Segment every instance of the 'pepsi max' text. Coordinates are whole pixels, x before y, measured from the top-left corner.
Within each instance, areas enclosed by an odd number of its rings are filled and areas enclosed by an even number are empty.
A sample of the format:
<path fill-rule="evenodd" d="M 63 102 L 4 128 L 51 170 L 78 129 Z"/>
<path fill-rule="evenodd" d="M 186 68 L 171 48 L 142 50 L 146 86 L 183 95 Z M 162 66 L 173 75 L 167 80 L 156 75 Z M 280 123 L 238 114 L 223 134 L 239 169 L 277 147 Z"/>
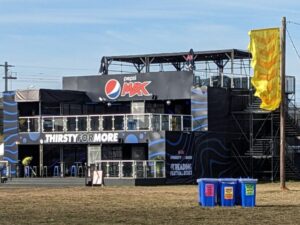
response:
<path fill-rule="evenodd" d="M 128 82 L 124 82 L 122 86 L 121 85 L 119 81 L 115 79 L 112 79 L 108 80 L 105 86 L 105 93 L 108 98 L 112 100 L 116 99 L 120 96 L 123 97 L 127 96 L 131 98 L 131 97 L 138 96 L 151 96 L 151 93 L 147 90 L 147 86 L 152 82 L 150 81 L 142 81 L 144 82 L 137 81 L 131 82 L 133 81 Z M 131 80 L 133 79 L 128 79 Z"/>

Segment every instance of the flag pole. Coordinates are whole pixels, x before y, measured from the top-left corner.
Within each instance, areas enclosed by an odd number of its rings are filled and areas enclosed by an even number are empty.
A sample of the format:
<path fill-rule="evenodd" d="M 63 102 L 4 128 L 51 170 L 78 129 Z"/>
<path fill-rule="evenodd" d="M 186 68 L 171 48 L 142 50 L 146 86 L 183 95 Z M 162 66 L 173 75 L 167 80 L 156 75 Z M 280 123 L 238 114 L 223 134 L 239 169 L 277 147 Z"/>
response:
<path fill-rule="evenodd" d="M 281 36 L 280 40 L 281 48 L 281 54 L 280 58 L 281 66 L 280 64 L 281 84 L 281 97 L 280 118 L 280 186 L 281 190 L 286 190 L 285 169 L 285 148 L 286 144 L 285 137 L 285 105 L 286 107 L 285 100 L 285 64 L 286 44 L 286 17 L 283 17 L 282 19 Z"/>

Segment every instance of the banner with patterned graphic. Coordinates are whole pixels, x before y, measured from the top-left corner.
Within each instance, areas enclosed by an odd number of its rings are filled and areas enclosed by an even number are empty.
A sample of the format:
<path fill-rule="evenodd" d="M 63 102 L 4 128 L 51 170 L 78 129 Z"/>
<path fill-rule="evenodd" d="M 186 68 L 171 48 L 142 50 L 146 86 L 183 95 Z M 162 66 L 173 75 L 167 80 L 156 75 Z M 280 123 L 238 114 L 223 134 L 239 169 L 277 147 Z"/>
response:
<path fill-rule="evenodd" d="M 280 75 L 280 32 L 279 28 L 272 28 L 268 29 L 253 30 L 249 32 L 250 39 L 249 50 L 252 55 L 251 67 L 252 66 L 254 71 L 254 75 L 251 81 L 256 90 L 255 95 L 260 98 L 262 102 L 260 108 L 271 111 L 276 110 L 280 106 L 281 98 Z"/>

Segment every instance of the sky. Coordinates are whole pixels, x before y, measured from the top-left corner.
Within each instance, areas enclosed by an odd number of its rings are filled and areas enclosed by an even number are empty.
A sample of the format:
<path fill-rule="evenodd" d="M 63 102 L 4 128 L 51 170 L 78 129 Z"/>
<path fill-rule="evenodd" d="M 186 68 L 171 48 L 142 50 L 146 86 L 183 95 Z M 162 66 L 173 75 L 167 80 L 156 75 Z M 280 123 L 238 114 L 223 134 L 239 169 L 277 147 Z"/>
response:
<path fill-rule="evenodd" d="M 175 52 L 189 51 L 192 47 L 194 51 L 228 49 L 234 48 L 246 50 L 249 42 L 248 30 L 273 27 L 280 27 L 282 17 L 286 16 L 288 22 L 287 27 L 296 48 L 300 52 L 300 0 L 294 0 L 285 1 L 279 0 L 250 0 L 246 1 L 238 0 L 215 1 L 209 0 L 154 0 L 148 1 L 134 0 L 0 0 L 0 65 L 6 61 L 15 67 L 11 68 L 10 73 L 18 78 L 9 84 L 9 89 L 44 88 L 61 88 L 61 76 L 94 75 L 98 73 L 101 56 Z M 298 86 L 296 96 L 298 102 L 300 102 L 300 60 L 287 35 L 287 49 L 286 74 L 296 76 Z M 4 91 L 4 79 L 0 81 L 0 92 Z M 3 77 L 4 71 L 0 66 L 0 76 Z"/>

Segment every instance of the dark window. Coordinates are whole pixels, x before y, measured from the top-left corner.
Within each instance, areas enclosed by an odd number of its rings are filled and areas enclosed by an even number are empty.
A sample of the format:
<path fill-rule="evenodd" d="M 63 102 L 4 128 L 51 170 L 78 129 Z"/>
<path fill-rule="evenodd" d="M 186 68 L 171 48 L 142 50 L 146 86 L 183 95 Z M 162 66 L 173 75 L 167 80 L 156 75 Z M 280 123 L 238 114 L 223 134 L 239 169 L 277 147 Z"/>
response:
<path fill-rule="evenodd" d="M 60 115 L 60 104 L 58 103 L 42 103 L 41 107 L 42 109 L 42 115 Z"/>
<path fill-rule="evenodd" d="M 21 102 L 19 103 L 18 104 L 19 116 L 34 116 L 39 115 L 39 103 L 37 102 Z"/>
<path fill-rule="evenodd" d="M 69 115 L 81 115 L 82 113 L 82 105 L 76 104 L 70 104 L 70 110 Z"/>

